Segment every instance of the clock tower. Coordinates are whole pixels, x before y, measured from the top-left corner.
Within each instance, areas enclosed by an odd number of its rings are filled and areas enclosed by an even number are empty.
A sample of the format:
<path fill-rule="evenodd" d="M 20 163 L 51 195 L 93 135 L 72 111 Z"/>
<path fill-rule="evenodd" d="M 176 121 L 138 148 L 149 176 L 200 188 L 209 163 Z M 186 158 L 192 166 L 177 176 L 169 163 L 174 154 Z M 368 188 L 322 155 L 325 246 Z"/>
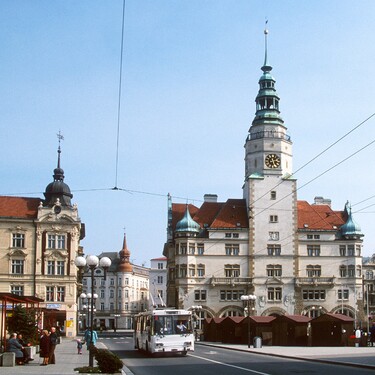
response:
<path fill-rule="evenodd" d="M 243 196 L 247 203 L 249 222 L 249 276 L 253 281 L 251 292 L 260 297 L 259 301 L 273 301 L 271 313 L 278 313 L 278 302 L 282 305 L 283 297 L 293 293 L 293 286 L 297 260 L 297 239 L 296 235 L 297 223 L 297 211 L 296 182 L 292 175 L 292 143 L 283 120 L 280 115 L 279 104 L 280 99 L 275 88 L 275 80 L 271 73 L 272 67 L 268 64 L 267 51 L 267 44 L 268 30 L 265 30 L 265 60 L 261 69 L 263 73 L 259 80 L 259 90 L 256 100 L 256 112 L 245 143 L 245 179 L 243 187 Z"/>

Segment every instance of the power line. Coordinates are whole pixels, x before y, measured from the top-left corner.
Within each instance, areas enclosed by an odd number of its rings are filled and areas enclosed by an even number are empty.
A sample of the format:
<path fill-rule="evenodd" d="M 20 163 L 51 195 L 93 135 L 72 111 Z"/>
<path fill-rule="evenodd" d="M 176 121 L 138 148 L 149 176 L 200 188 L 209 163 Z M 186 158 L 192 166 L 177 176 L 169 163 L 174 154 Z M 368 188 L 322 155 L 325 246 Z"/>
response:
<path fill-rule="evenodd" d="M 120 125 L 121 105 L 122 83 L 122 77 L 123 55 L 124 36 L 125 14 L 125 0 L 123 0 L 122 26 L 121 46 L 120 59 L 119 79 L 118 100 L 118 107 L 117 132 L 116 153 L 115 180 L 115 184 L 114 188 L 117 188 L 118 177 L 118 173 L 119 151 L 119 147 Z"/>

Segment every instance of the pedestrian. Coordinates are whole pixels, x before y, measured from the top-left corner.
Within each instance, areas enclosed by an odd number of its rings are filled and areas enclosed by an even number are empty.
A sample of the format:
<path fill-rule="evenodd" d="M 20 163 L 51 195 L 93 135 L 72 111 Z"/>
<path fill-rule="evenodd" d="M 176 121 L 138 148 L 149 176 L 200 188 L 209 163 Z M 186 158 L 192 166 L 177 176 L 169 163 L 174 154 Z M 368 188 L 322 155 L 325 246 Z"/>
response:
<path fill-rule="evenodd" d="M 43 366 L 48 365 L 50 354 L 50 342 L 49 333 L 47 330 L 43 330 L 42 333 L 42 335 L 40 339 L 40 357 L 43 358 L 43 363 L 40 365 Z"/>
<path fill-rule="evenodd" d="M 84 342 L 80 339 L 75 340 L 77 341 L 77 354 L 82 354 L 82 350 L 83 344 Z"/>
<path fill-rule="evenodd" d="M 55 349 L 57 344 L 58 338 L 56 331 L 56 327 L 51 327 L 51 332 L 49 336 L 50 340 L 49 359 L 49 364 L 55 364 Z"/>
<path fill-rule="evenodd" d="M 95 346 L 98 338 L 97 332 L 94 329 L 92 332 L 93 334 L 91 339 L 91 331 L 88 327 L 85 332 L 84 337 L 86 343 L 87 351 L 88 349 L 89 351 L 91 343 L 94 347 Z"/>
<path fill-rule="evenodd" d="M 18 342 L 17 337 L 17 333 L 12 333 L 8 341 L 8 344 L 7 351 L 15 353 L 16 360 L 16 364 L 19 365 L 24 365 L 24 356 L 22 350 L 24 347 Z"/>
<path fill-rule="evenodd" d="M 30 356 L 27 350 L 26 351 L 26 347 L 28 347 L 31 345 L 23 340 L 23 336 L 20 332 L 17 336 L 17 339 L 19 343 L 20 343 L 23 348 L 21 350 L 23 354 L 24 363 L 28 364 L 27 363 L 34 360 L 33 358 L 30 358 Z"/>
<path fill-rule="evenodd" d="M 370 340 L 371 346 L 374 346 L 375 340 L 375 323 L 373 323 L 370 329 Z"/>

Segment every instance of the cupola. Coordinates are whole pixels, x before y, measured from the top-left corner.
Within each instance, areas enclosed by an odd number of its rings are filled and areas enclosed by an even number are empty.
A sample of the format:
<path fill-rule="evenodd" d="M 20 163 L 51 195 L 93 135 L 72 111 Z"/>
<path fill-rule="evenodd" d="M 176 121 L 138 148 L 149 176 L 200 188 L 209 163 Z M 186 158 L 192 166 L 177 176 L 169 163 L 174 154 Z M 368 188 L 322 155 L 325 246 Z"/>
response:
<path fill-rule="evenodd" d="M 73 196 L 68 185 L 64 181 L 64 170 L 60 166 L 60 154 L 61 156 L 60 140 L 64 138 L 59 134 L 58 160 L 57 164 L 57 168 L 54 169 L 54 176 L 53 174 L 54 181 L 47 185 L 44 194 L 45 198 L 43 206 L 53 207 L 58 199 L 62 207 L 63 206 L 71 207 L 71 199 Z"/>
<path fill-rule="evenodd" d="M 124 234 L 123 245 L 122 249 L 119 253 L 120 258 L 120 262 L 118 266 L 118 272 L 129 272 L 129 273 L 133 272 L 133 268 L 130 262 L 130 252 L 127 246 L 126 238 L 126 234 Z"/>
<path fill-rule="evenodd" d="M 341 226 L 340 231 L 342 236 L 347 239 L 351 239 L 360 238 L 364 236 L 359 225 L 355 222 L 352 216 L 351 208 L 349 204 L 349 202 L 347 202 L 345 206 L 345 211 L 347 215 L 347 219 L 346 223 Z"/>
<path fill-rule="evenodd" d="M 199 233 L 200 231 L 200 226 L 197 222 L 193 220 L 190 214 L 188 207 L 188 205 L 186 205 L 186 209 L 183 218 L 179 221 L 177 223 L 175 232 L 180 233 Z"/>

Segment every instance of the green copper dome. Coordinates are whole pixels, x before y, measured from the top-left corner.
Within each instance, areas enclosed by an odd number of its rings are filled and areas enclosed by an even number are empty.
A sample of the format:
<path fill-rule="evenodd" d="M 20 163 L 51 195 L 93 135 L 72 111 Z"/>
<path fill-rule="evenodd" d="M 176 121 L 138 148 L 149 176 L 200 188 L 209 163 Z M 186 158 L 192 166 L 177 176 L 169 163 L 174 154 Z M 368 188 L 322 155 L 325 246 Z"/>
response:
<path fill-rule="evenodd" d="M 185 213 L 183 217 L 176 225 L 176 232 L 190 232 L 199 233 L 200 231 L 200 225 L 192 219 L 187 205 L 186 204 L 186 208 Z"/>
<path fill-rule="evenodd" d="M 345 206 L 345 212 L 346 210 L 348 216 L 347 220 L 345 224 L 341 226 L 340 231 L 342 236 L 346 238 L 361 237 L 365 236 L 364 235 L 361 231 L 361 227 L 354 221 L 352 217 L 351 208 L 349 204 L 349 202 L 347 202 Z"/>

